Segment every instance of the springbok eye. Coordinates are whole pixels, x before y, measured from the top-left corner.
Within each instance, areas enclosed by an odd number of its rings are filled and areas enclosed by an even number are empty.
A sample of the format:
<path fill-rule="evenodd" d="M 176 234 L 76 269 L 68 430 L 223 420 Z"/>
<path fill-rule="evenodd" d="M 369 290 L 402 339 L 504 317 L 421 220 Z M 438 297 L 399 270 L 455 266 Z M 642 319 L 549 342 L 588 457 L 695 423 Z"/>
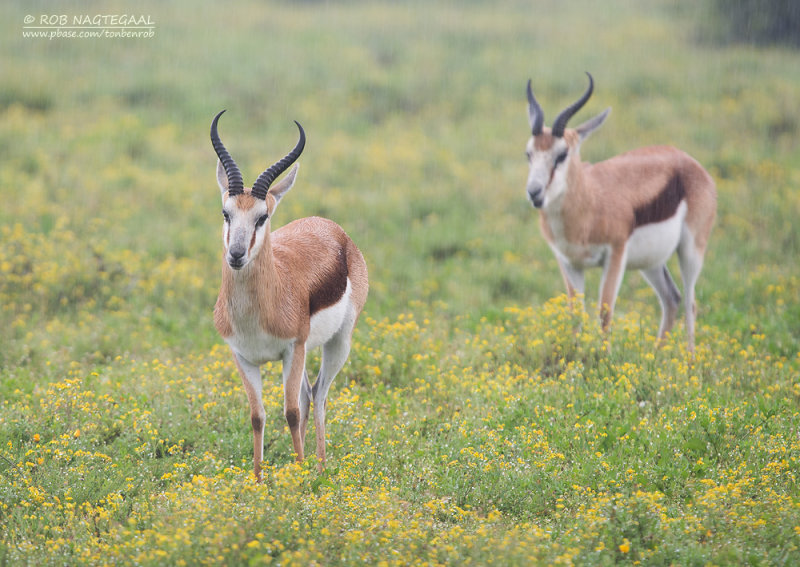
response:
<path fill-rule="evenodd" d="M 268 214 L 265 214 L 258 218 L 255 224 L 256 228 L 260 228 L 266 222 L 268 218 Z"/>
<path fill-rule="evenodd" d="M 564 151 L 556 157 L 554 164 L 554 169 L 557 167 L 566 160 L 567 156 L 567 151 Z"/>
<path fill-rule="evenodd" d="M 224 220 L 224 222 L 229 223 L 230 223 L 230 217 L 227 211 L 223 210 L 222 213 Z"/>

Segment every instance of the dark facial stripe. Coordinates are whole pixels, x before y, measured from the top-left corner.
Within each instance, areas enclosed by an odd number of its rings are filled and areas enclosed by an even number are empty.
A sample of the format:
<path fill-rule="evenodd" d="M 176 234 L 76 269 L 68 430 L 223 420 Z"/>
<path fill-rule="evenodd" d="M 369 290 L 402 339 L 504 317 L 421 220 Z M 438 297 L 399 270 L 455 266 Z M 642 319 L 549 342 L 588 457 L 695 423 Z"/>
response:
<path fill-rule="evenodd" d="M 670 218 L 675 214 L 680 203 L 685 197 L 685 190 L 679 175 L 675 174 L 653 200 L 636 208 L 635 213 L 634 228 L 648 224 L 661 222 Z"/>
<path fill-rule="evenodd" d="M 311 290 L 309 302 L 309 306 L 310 314 L 313 315 L 318 311 L 331 306 L 341 299 L 346 290 L 348 273 L 347 260 L 344 246 L 340 250 L 335 264 L 323 279 L 319 280 Z"/>

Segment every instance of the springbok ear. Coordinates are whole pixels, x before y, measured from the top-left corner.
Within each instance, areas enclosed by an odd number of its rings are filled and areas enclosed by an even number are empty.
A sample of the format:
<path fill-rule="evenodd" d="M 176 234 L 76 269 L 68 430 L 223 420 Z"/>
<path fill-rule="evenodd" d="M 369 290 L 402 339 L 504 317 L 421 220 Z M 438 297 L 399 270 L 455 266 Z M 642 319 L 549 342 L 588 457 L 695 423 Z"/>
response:
<path fill-rule="evenodd" d="M 585 139 L 595 130 L 601 126 L 607 117 L 611 110 L 610 106 L 600 114 L 576 127 L 575 130 L 579 135 L 581 142 Z"/>
<path fill-rule="evenodd" d="M 268 193 L 275 199 L 275 205 L 277 208 L 277 205 L 284 195 L 291 189 L 294 184 L 296 177 L 299 165 L 296 163 L 291 169 L 280 181 L 276 183 L 270 188 Z"/>
<path fill-rule="evenodd" d="M 218 160 L 216 172 L 217 181 L 220 189 L 223 196 L 228 190 L 228 179 L 227 174 L 220 160 Z"/>

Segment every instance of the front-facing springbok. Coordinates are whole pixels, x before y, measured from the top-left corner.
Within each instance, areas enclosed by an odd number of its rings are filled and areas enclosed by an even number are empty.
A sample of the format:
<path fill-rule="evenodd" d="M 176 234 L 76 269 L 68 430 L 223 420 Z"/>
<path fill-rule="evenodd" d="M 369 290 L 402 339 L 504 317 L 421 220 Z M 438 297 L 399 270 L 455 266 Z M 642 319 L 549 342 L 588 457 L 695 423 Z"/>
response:
<path fill-rule="evenodd" d="M 677 251 L 685 295 L 686 328 L 689 352 L 693 353 L 696 309 L 694 288 L 703 264 L 705 251 L 716 213 L 716 192 L 713 179 L 701 165 L 687 154 L 673 147 L 657 146 L 636 149 L 595 164 L 581 163 L 580 144 L 605 121 L 610 108 L 572 130 L 566 128 L 568 122 L 587 102 L 593 91 L 593 78 L 588 74 L 589 86 L 581 98 L 558 115 L 551 128 L 544 127 L 544 114 L 531 89 L 530 80 L 527 86 L 528 112 L 532 135 L 527 144 L 527 154 L 530 168 L 526 187 L 529 200 L 540 212 L 541 230 L 556 257 L 570 298 L 584 291 L 584 268 L 603 267 L 599 302 L 602 328 L 608 330 L 625 268 L 638 268 L 658 295 L 662 310 L 659 339 L 663 338 L 674 324 L 681 296 L 666 266 L 668 259 Z"/>
<path fill-rule="evenodd" d="M 270 220 L 280 200 L 295 183 L 297 165 L 281 180 L 270 188 L 273 181 L 296 161 L 305 146 L 305 133 L 298 122 L 300 137 L 294 149 L 285 157 L 264 171 L 250 188 L 245 187 L 238 167 L 219 138 L 217 126 L 222 110 L 213 120 L 210 133 L 213 147 L 219 159 L 216 176 L 222 194 L 223 236 L 222 282 L 214 313 L 215 328 L 230 346 L 249 401 L 253 436 L 255 477 L 260 480 L 263 455 L 263 437 L 266 415 L 262 400 L 262 380 L 259 366 L 269 361 L 282 360 L 284 392 L 284 413 L 298 462 L 304 458 L 304 442 L 310 406 L 313 400 L 318 466 L 321 471 L 325 461 L 325 422 L 326 400 L 331 383 L 349 356 L 351 336 L 368 294 L 368 274 L 363 255 L 342 228 L 332 221 L 317 217 L 298 219 L 271 233 Z M 305 368 L 306 352 L 322 345 L 321 366 L 315 384 L 311 385 Z"/>

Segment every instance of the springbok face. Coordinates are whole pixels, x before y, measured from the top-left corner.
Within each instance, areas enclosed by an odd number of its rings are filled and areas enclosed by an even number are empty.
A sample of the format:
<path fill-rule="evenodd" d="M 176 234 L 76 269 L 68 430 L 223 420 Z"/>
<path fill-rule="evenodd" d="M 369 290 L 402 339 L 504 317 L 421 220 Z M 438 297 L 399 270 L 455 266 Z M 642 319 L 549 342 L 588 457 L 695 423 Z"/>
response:
<path fill-rule="evenodd" d="M 526 186 L 528 198 L 535 208 L 542 208 L 562 195 L 567 185 L 567 157 L 571 149 L 565 139 L 555 137 L 550 133 L 550 129 L 546 128 L 537 136 L 533 136 L 529 139 L 526 149 L 526 153 L 529 164 L 529 173 Z M 577 147 L 571 151 L 578 151 Z"/>
<path fill-rule="evenodd" d="M 248 264 L 252 258 L 256 257 L 270 229 L 269 219 L 271 215 L 267 201 L 254 198 L 249 191 L 231 196 L 227 190 L 223 189 L 223 206 L 222 211 L 223 219 L 223 242 L 225 253 L 225 258 L 231 268 L 238 270 Z"/>
<path fill-rule="evenodd" d="M 544 127 L 544 114 L 532 91 L 530 79 L 527 86 L 528 112 L 532 135 L 526 146 L 526 153 L 529 164 L 529 173 L 526 186 L 527 196 L 535 208 L 543 208 L 559 200 L 566 191 L 570 167 L 578 167 L 580 160 L 571 158 L 579 158 L 579 152 L 582 141 L 601 125 L 609 113 L 609 109 L 574 129 L 566 129 L 567 121 L 583 107 L 593 93 L 593 78 L 587 73 L 590 83 L 586 91 L 581 98 L 559 114 L 551 128 Z"/>
<path fill-rule="evenodd" d="M 288 174 L 271 189 L 270 186 L 277 176 L 284 172 L 302 153 L 305 143 L 305 134 L 301 125 L 296 122 L 299 129 L 300 137 L 294 149 L 282 159 L 271 166 L 261 174 L 251 188 L 244 188 L 242 177 L 238 167 L 220 140 L 217 130 L 217 123 L 224 110 L 213 119 L 211 130 L 212 143 L 219 159 L 217 167 L 217 179 L 222 198 L 223 232 L 223 243 L 226 261 L 232 269 L 239 270 L 249 264 L 257 255 L 268 238 L 270 230 L 270 218 L 282 197 L 293 185 L 296 177 L 298 166 L 294 166 Z"/>

